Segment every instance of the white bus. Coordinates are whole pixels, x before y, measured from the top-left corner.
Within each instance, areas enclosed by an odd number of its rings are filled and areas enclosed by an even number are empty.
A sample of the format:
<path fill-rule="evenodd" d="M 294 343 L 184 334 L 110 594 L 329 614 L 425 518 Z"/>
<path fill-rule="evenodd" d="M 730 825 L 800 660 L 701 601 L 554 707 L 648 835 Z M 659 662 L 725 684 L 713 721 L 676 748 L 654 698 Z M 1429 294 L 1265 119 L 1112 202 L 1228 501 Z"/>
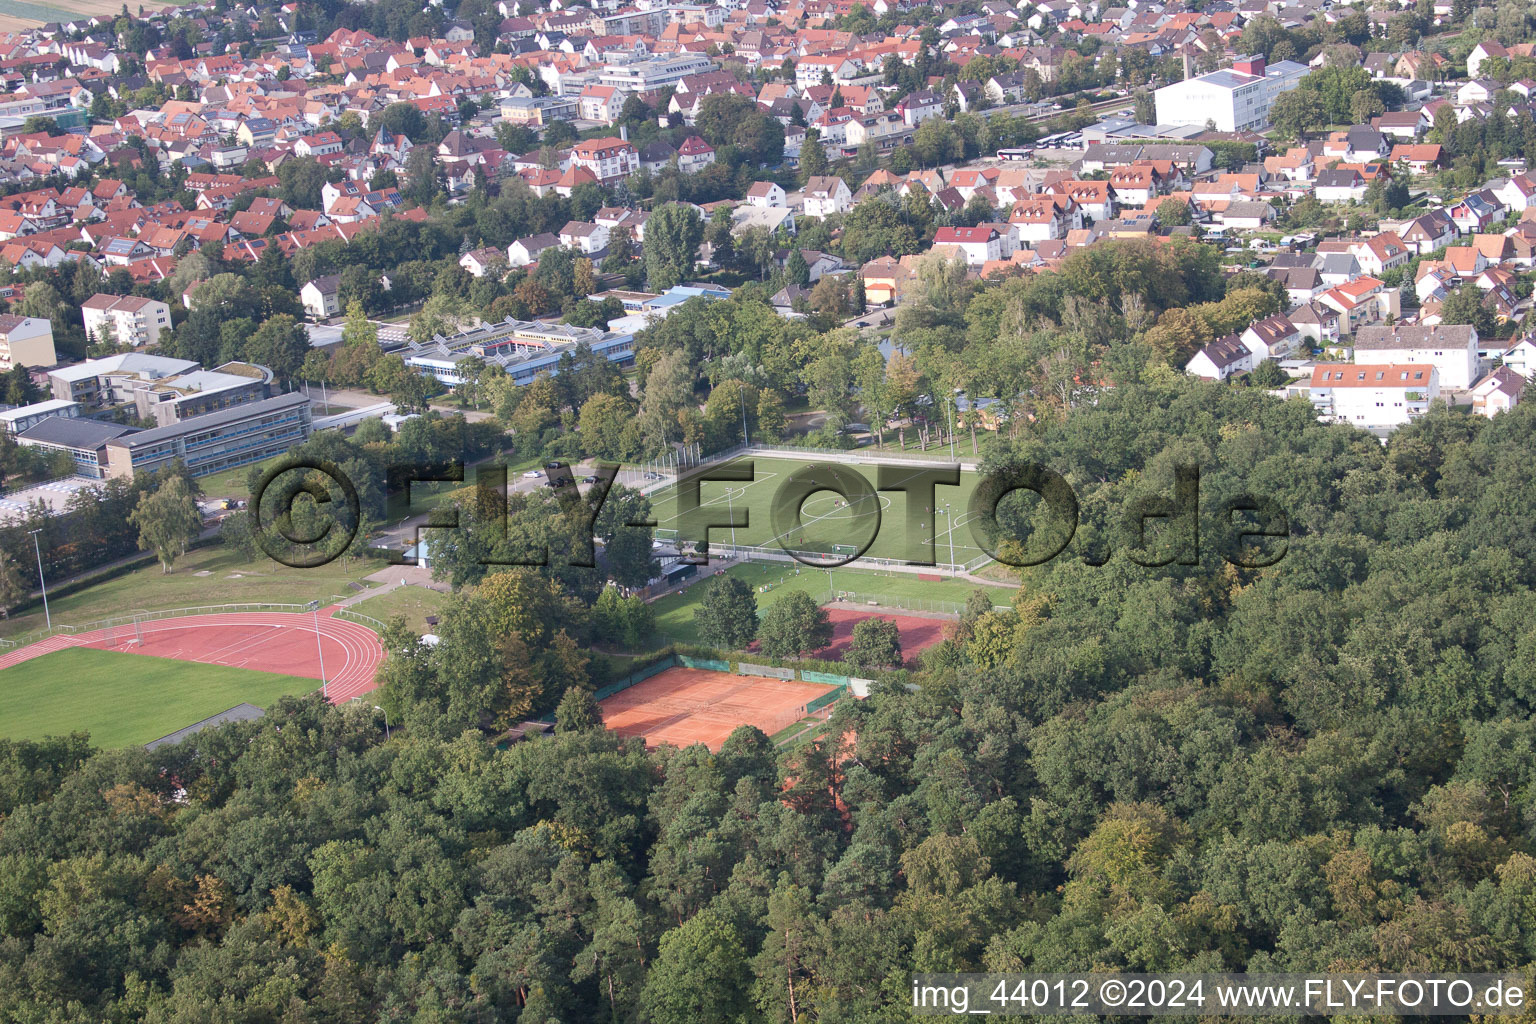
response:
<path fill-rule="evenodd" d="M 996 154 L 999 160 L 1010 162 L 1028 161 L 1033 158 L 1034 149 L 1027 147 L 999 149 Z"/>

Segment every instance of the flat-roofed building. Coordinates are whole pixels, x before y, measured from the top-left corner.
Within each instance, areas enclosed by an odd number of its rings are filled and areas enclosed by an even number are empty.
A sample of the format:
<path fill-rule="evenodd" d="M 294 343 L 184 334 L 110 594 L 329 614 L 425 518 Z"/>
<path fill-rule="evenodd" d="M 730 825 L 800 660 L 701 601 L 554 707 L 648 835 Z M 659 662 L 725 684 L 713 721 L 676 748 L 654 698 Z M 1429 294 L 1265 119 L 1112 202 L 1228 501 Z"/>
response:
<path fill-rule="evenodd" d="M 48 375 L 55 398 L 77 401 L 92 409 L 131 405 L 139 419 L 152 419 L 160 426 L 265 398 L 272 378 L 271 370 L 254 364 L 233 362 L 205 371 L 197 362 L 135 352 L 120 354 L 57 369 Z"/>
<path fill-rule="evenodd" d="M 50 416 L 19 434 L 16 441 L 23 446 L 70 454 L 78 475 L 99 479 L 105 477 L 106 457 L 106 446 L 109 441 L 136 432 L 135 428 L 126 425 L 64 416 Z"/>
<path fill-rule="evenodd" d="M 1305 64 L 1283 60 L 1269 67 L 1262 56 L 1238 57 L 1231 69 L 1223 69 L 1158 88 L 1155 93 L 1156 117 L 1160 125 L 1213 125 L 1216 131 L 1231 132 L 1262 129 L 1268 125 L 1270 107 L 1278 95 L 1296 88 L 1309 69 Z"/>
<path fill-rule="evenodd" d="M 437 335 L 429 342 L 411 342 L 401 354 L 409 367 L 432 376 L 442 383 L 454 386 L 465 382 L 464 367 L 471 358 L 498 365 L 517 384 L 528 384 L 539 372 L 555 373 L 561 357 L 573 351 L 579 343 L 588 345 L 594 354 L 605 356 L 614 363 L 627 364 L 634 359 L 634 336 L 632 332 L 618 332 L 543 321 L 522 321 L 509 318 L 500 323 L 485 323 L 449 336 Z"/>
<path fill-rule="evenodd" d="M 106 475 L 110 478 L 128 478 L 139 472 L 153 472 L 180 460 L 195 477 L 257 462 L 281 454 L 302 443 L 311 435 L 312 427 L 309 398 L 301 393 L 292 393 L 245 404 L 168 425 L 113 438 L 106 443 L 107 465 Z"/>
<path fill-rule="evenodd" d="M 49 399 L 44 401 L 0 411 L 0 432 L 16 435 L 21 433 L 50 417 L 77 418 L 80 414 L 81 408 L 78 402 L 58 399 Z"/>
<path fill-rule="evenodd" d="M 619 89 L 624 92 L 647 92 L 669 85 L 673 85 L 687 77 L 715 70 L 715 65 L 708 57 L 700 54 L 657 57 L 620 65 L 607 65 L 599 74 L 598 81 L 600 85 Z"/>

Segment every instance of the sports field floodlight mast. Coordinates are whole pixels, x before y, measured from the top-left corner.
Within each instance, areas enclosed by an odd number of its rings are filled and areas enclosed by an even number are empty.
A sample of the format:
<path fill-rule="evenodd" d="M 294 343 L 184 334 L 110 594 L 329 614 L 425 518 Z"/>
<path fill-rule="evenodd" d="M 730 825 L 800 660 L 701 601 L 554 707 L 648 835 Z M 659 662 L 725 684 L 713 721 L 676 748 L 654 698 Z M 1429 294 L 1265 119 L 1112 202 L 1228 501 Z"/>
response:
<path fill-rule="evenodd" d="M 45 611 L 45 620 L 46 626 L 51 632 L 51 615 L 49 610 L 46 592 L 46 585 L 40 553 L 40 548 L 37 536 L 41 528 L 29 531 L 33 539 L 39 572 L 39 578 L 41 593 Z"/>
<path fill-rule="evenodd" d="M 314 608 L 312 612 L 317 645 L 317 651 L 319 658 L 319 664 L 322 675 L 322 696 L 328 700 L 328 686 L 323 657 L 323 646 L 318 621 L 318 608 Z"/>

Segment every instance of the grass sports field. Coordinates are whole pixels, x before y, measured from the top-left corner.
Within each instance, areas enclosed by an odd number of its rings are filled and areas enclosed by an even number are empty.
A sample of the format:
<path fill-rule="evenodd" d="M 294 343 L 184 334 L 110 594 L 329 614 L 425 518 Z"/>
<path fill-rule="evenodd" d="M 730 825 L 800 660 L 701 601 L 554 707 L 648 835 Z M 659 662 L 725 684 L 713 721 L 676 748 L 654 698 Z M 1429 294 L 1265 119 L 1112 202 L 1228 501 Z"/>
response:
<path fill-rule="evenodd" d="M 879 606 L 858 605 L 862 610 L 900 612 L 899 604 L 920 610 L 924 601 L 961 605 L 976 586 L 963 580 L 925 581 L 910 573 L 877 573 L 848 569 L 818 570 L 794 564 L 739 562 L 725 567 L 726 574 L 744 580 L 757 594 L 759 614 L 791 592 L 804 591 L 825 605 L 838 593 L 855 594 L 861 602 L 872 599 L 882 602 Z M 700 576 L 684 591 L 663 596 L 653 604 L 657 617 L 656 630 L 670 640 L 692 644 L 700 642 L 694 623 L 694 614 L 704 596 L 704 584 L 715 570 L 711 567 L 700 567 Z M 1012 605 L 1015 592 L 1008 587 L 987 588 L 995 606 Z"/>
<path fill-rule="evenodd" d="M 933 560 L 945 564 L 962 564 L 984 554 L 969 530 L 968 502 L 979 480 L 978 474 L 962 471 L 959 485 L 935 487 L 936 514 L 925 507 L 919 516 L 922 532 L 910 541 L 906 536 L 907 501 L 923 499 L 897 491 L 879 491 L 872 498 L 845 503 L 834 491 L 813 493 L 801 505 L 799 525 L 780 531 L 774 528 L 772 510 L 775 493 L 795 471 L 811 465 L 837 468 L 862 475 L 873 489 L 877 481 L 877 467 L 755 457 L 745 460 L 753 464 L 754 479 L 750 482 L 703 482 L 700 486 L 700 506 L 723 512 L 745 514 L 748 526 L 735 530 L 714 528 L 709 532 L 713 541 L 755 546 L 780 546 L 791 550 L 837 554 L 851 552 L 873 533 L 875 539 L 864 553 L 868 558 L 908 559 L 914 545 L 930 536 L 934 538 Z M 669 487 L 652 495 L 659 538 L 674 537 L 680 521 L 675 490 Z M 899 474 L 901 479 L 916 479 L 924 470 L 914 467 Z"/>
<path fill-rule="evenodd" d="M 231 603 L 305 603 L 315 599 L 326 605 L 335 597 L 355 593 L 347 585 L 379 570 L 381 563 L 372 559 L 339 560 L 318 569 L 297 569 L 283 566 L 262 554 L 251 561 L 221 544 L 195 549 L 176 561 L 173 573 L 163 574 L 158 562 L 67 595 L 49 594 L 53 624 L 82 625 L 138 609 L 151 610 Z M 45 616 L 40 604 L 0 622 L 0 637 L 13 637 L 44 627 Z"/>
<path fill-rule="evenodd" d="M 112 748 L 148 742 L 244 702 L 264 708 L 284 694 L 301 694 L 317 689 L 313 679 L 138 655 L 72 647 L 0 671 L 0 735 L 13 739 L 32 739 L 87 730 L 95 747 Z"/>
<path fill-rule="evenodd" d="M 437 616 L 449 598 L 447 594 L 419 586 L 406 586 L 360 602 L 350 607 L 352 611 L 369 616 L 387 624 L 394 616 L 404 616 L 409 627 L 419 633 L 431 632 L 426 621 L 426 616 Z"/>

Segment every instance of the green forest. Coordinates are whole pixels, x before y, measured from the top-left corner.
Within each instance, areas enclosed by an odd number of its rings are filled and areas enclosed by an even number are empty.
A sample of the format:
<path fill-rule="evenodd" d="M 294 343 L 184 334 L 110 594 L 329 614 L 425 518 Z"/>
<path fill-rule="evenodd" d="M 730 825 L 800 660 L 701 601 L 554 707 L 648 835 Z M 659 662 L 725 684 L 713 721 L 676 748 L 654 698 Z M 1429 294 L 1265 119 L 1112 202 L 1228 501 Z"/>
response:
<path fill-rule="evenodd" d="M 373 710 L 287 698 L 265 717 L 161 750 L 93 750 L 86 736 L 0 745 L 0 1019 L 22 1022 L 724 1022 L 905 1020 L 912 972 L 982 970 L 1524 970 L 1536 956 L 1536 614 L 1530 405 L 1487 421 L 1440 408 L 1382 443 L 1349 427 L 1319 425 L 1306 403 L 1171 376 L 1115 386 L 1024 438 L 991 442 L 986 469 L 1031 461 L 1063 473 L 1080 498 L 1082 526 L 1062 556 L 1023 572 L 1014 609 L 966 615 L 905 679 L 839 705 L 824 740 L 777 752 L 756 729 L 740 728 L 720 751 L 655 749 L 604 731 L 589 691 L 600 676 L 589 648 L 609 627 L 574 582 L 519 569 L 466 585 L 446 614 L 441 645 L 431 653 L 393 632 L 380 702 L 394 710 L 389 740 Z M 1286 556 L 1269 568 L 1240 569 L 1203 550 L 1198 564 L 1144 567 L 1125 557 L 1123 511 L 1172 490 L 1178 465 L 1200 467 L 1202 511 L 1239 492 L 1266 496 L 1288 516 Z M 558 702 L 554 735 L 499 748 L 488 739 L 509 716 Z M 1027 530 L 1022 505 L 1002 522 Z"/>

